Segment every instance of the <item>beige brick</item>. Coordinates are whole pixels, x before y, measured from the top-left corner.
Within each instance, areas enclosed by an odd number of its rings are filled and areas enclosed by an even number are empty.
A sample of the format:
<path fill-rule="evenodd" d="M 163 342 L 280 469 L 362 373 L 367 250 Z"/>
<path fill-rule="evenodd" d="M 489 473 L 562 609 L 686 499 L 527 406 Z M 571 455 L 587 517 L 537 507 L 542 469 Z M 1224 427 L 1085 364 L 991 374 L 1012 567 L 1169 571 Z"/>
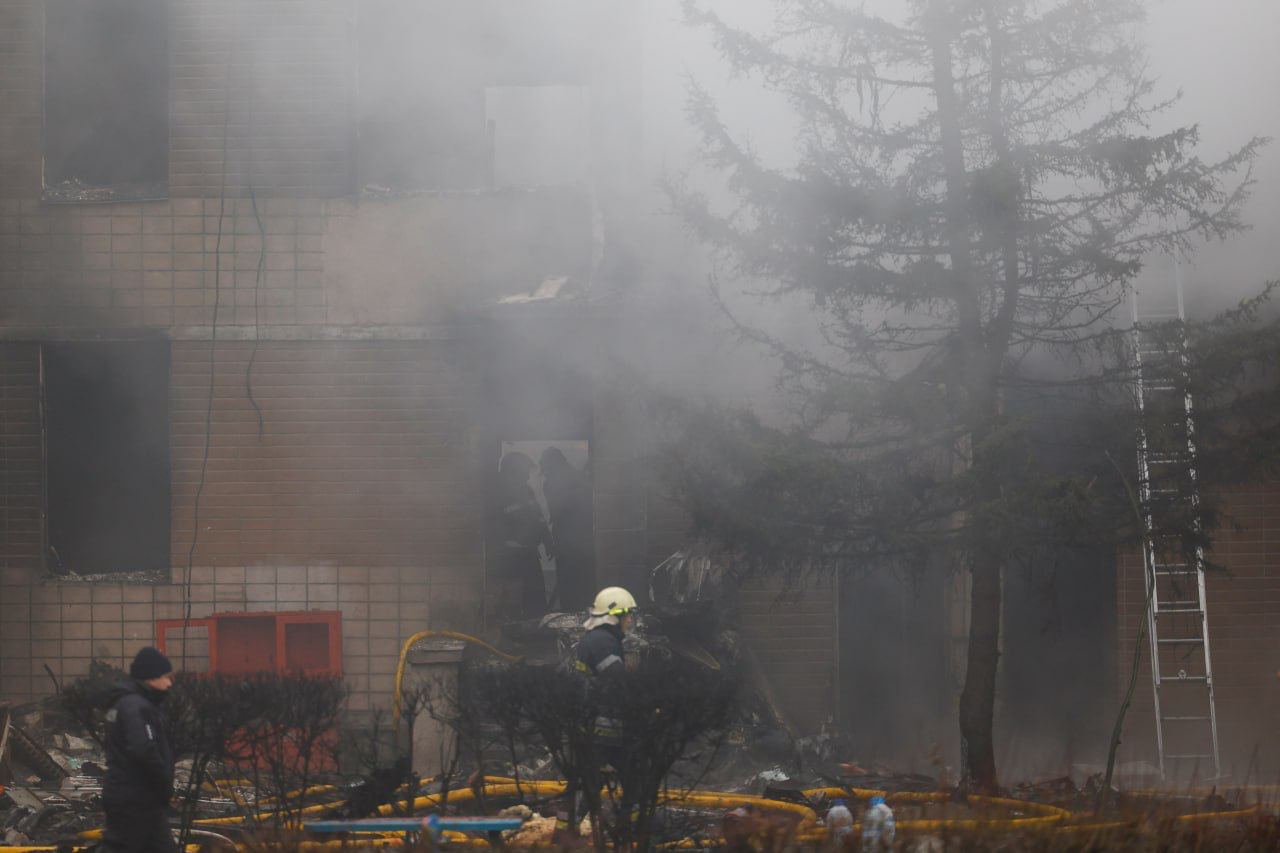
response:
<path fill-rule="evenodd" d="M 338 568 L 338 579 L 340 583 L 347 584 L 367 584 L 369 570 L 363 567 L 343 566 Z"/>
<path fill-rule="evenodd" d="M 275 567 L 265 566 L 249 566 L 245 568 L 245 579 L 247 583 L 254 584 L 275 583 L 277 579 L 277 573 Z"/>
<path fill-rule="evenodd" d="M 242 605 L 246 602 L 244 584 L 226 584 L 220 583 L 215 585 L 215 601 L 219 604 L 237 604 Z"/>
<path fill-rule="evenodd" d="M 33 640 L 47 640 L 60 639 L 62 635 L 62 627 L 59 621 L 49 621 L 33 622 L 30 627 L 30 635 Z"/>
<path fill-rule="evenodd" d="M 122 591 L 122 598 L 125 603 L 151 603 L 155 598 L 156 587 L 149 585 L 130 585 L 123 586 Z"/>
<path fill-rule="evenodd" d="M 92 646 L 94 656 L 98 658 L 114 658 L 119 659 L 124 656 L 124 645 L 122 639 L 100 639 L 95 637 Z"/>
<path fill-rule="evenodd" d="M 306 584 L 302 583 L 279 583 L 276 588 L 276 600 L 281 602 L 298 603 L 305 603 L 308 599 L 308 589 Z"/>
<path fill-rule="evenodd" d="M 323 583 L 321 584 L 309 584 L 307 587 L 307 601 L 311 604 L 322 604 L 331 606 L 337 603 L 338 599 L 338 589 L 336 583 Z"/>
<path fill-rule="evenodd" d="M 394 620 L 399 618 L 399 604 L 396 602 L 376 602 L 368 605 L 369 618 L 372 620 Z"/>
<path fill-rule="evenodd" d="M 178 602 L 183 599 L 184 592 L 182 587 L 175 585 L 160 585 L 151 588 L 154 601 L 158 604 L 162 602 L 167 603 Z"/>
<path fill-rule="evenodd" d="M 122 616 L 125 621 L 131 621 L 150 620 L 153 615 L 153 605 L 149 603 L 128 603 L 123 605 L 122 610 Z"/>
<path fill-rule="evenodd" d="M 61 605 L 54 603 L 41 603 L 32 605 L 31 612 L 31 620 L 39 622 L 57 622 L 61 617 Z"/>
<path fill-rule="evenodd" d="M 153 644 L 155 635 L 154 624 L 151 620 L 145 621 L 126 621 L 124 624 L 123 637 L 126 642 L 131 642 L 137 645 Z"/>
<path fill-rule="evenodd" d="M 212 583 L 193 583 L 188 586 L 188 590 L 187 594 L 192 602 L 214 602 L 215 585 Z"/>
<path fill-rule="evenodd" d="M 92 606 L 88 604 L 63 604 L 61 607 L 61 617 L 64 623 L 78 623 L 82 622 L 86 623 L 92 620 Z"/>
<path fill-rule="evenodd" d="M 184 610 L 184 605 L 180 602 L 157 602 L 154 607 L 154 615 L 156 619 L 173 619 L 182 618 Z"/>
<path fill-rule="evenodd" d="M 84 620 L 65 620 L 60 623 L 61 627 L 61 635 L 64 640 L 73 639 L 81 639 L 88 640 L 92 635 L 92 623 L 86 619 Z"/>
<path fill-rule="evenodd" d="M 115 584 L 101 584 L 99 585 L 94 585 L 91 590 L 91 599 L 94 604 L 111 603 L 117 603 L 121 602 L 123 598 L 121 585 Z"/>
<path fill-rule="evenodd" d="M 283 566 L 276 569 L 277 583 L 305 583 L 307 579 L 307 568 L 304 566 Z"/>
<path fill-rule="evenodd" d="M 337 567 L 331 566 L 309 566 L 307 569 L 307 580 L 309 584 L 326 583 L 332 584 L 338 582 L 338 572 Z"/>
<path fill-rule="evenodd" d="M 110 250 L 114 253 L 118 254 L 125 253 L 140 253 L 142 250 L 142 240 L 140 236 L 135 234 L 130 234 L 124 235 L 116 234 L 111 236 L 110 241 Z"/>
<path fill-rule="evenodd" d="M 399 600 L 400 589 L 398 584 L 390 583 L 377 583 L 369 585 L 369 601 L 374 602 L 395 602 Z"/>
<path fill-rule="evenodd" d="M 399 572 L 396 567 L 374 567 L 369 570 L 369 579 L 370 583 L 385 584 L 398 582 L 399 576 Z"/>
<path fill-rule="evenodd" d="M 402 620 L 410 620 L 422 622 L 426 622 L 428 617 L 428 609 L 425 603 L 422 602 L 401 600 L 398 605 L 398 617 Z"/>
<path fill-rule="evenodd" d="M 347 620 L 352 619 L 367 619 L 369 614 L 369 604 L 362 602 L 357 602 L 340 600 L 337 609 L 344 615 L 344 631 Z"/>
<path fill-rule="evenodd" d="M 92 655 L 92 643 L 88 640 L 63 640 L 61 644 L 61 653 L 66 658 L 75 658 L 80 657 L 87 658 Z"/>
<path fill-rule="evenodd" d="M 368 599 L 368 588 L 366 583 L 340 583 L 338 586 L 338 600 L 341 602 L 366 602 Z"/>
<path fill-rule="evenodd" d="M 250 583 L 245 584 L 245 596 L 247 604 L 257 604 L 276 601 L 276 584 Z M 252 577 L 252 568 L 250 572 Z"/>
<path fill-rule="evenodd" d="M 115 638 L 119 638 L 123 636 L 123 624 L 119 619 L 112 621 L 96 621 L 92 623 L 92 638 L 96 641 L 100 639 Z"/>
<path fill-rule="evenodd" d="M 91 662 L 88 657 L 76 658 L 65 658 L 61 661 L 62 667 L 62 674 L 64 678 L 72 679 L 88 675 Z"/>
<path fill-rule="evenodd" d="M 246 572 L 245 567 L 239 566 L 216 567 L 214 579 L 216 583 L 223 584 L 243 584 L 246 580 Z"/>
<path fill-rule="evenodd" d="M 43 584 L 31 587 L 30 598 L 33 605 L 57 604 L 59 600 L 59 591 L 57 586 L 50 584 Z"/>
<path fill-rule="evenodd" d="M 63 604 L 88 603 L 91 599 L 91 591 L 88 585 L 81 584 L 69 585 L 62 585 L 60 589 L 60 599 Z"/>

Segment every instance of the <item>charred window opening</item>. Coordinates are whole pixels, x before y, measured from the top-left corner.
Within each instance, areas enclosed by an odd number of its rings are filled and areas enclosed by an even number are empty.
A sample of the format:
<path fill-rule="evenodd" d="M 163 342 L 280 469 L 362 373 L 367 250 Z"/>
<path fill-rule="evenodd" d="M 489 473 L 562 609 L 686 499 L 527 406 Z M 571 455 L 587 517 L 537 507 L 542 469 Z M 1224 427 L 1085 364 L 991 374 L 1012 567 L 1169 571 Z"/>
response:
<path fill-rule="evenodd" d="M 358 13 L 359 73 L 359 169 L 361 186 L 368 191 L 468 190 L 577 184 L 586 178 L 588 129 L 589 40 L 581 37 L 585 21 L 597 27 L 596 4 L 559 1 L 513 3 L 489 0 L 460 3 L 443 0 L 361 0 Z"/>
<path fill-rule="evenodd" d="M 169 564 L 170 492 L 168 406 L 170 353 L 168 341 L 45 343 L 42 355 L 42 391 L 44 404 L 48 565 L 56 575 L 79 575 L 165 569 Z"/>
<path fill-rule="evenodd" d="M 358 26 L 360 99 L 358 168 L 361 186 L 369 190 L 456 190 L 486 188 L 491 185 L 491 155 L 478 79 L 467 79 L 478 63 L 468 47 L 474 13 L 464 4 L 430 4 L 431 14 L 424 13 L 420 5 L 399 0 L 368 0 L 360 4 Z"/>
<path fill-rule="evenodd" d="M 46 200 L 76 202 L 162 198 L 167 195 L 169 57 L 167 0 L 46 0 L 45 7 L 44 80 L 44 184 Z"/>
<path fill-rule="evenodd" d="M 511 440 L 502 442 L 491 493 L 492 572 L 502 612 L 537 619 L 549 610 L 571 612 L 586 610 L 596 591 L 593 495 L 588 440 Z"/>

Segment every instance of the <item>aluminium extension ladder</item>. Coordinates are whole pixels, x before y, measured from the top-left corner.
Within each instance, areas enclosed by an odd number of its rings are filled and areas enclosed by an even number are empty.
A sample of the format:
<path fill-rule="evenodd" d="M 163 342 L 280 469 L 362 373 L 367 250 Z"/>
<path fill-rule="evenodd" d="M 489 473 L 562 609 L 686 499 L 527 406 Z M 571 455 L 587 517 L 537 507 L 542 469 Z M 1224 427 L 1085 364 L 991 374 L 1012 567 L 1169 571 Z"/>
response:
<path fill-rule="evenodd" d="M 1198 544 L 1189 552 L 1172 530 L 1198 524 L 1199 490 L 1197 480 L 1193 403 L 1187 384 L 1187 360 L 1182 285 L 1176 264 L 1173 298 L 1148 291 L 1133 295 L 1135 392 L 1138 418 L 1137 443 L 1140 505 L 1144 518 L 1144 591 L 1151 599 L 1147 615 L 1158 762 L 1162 779 L 1184 782 L 1191 776 L 1216 779 L 1222 777 L 1208 623 L 1203 549 Z M 1178 323 L 1155 336 L 1153 325 Z"/>

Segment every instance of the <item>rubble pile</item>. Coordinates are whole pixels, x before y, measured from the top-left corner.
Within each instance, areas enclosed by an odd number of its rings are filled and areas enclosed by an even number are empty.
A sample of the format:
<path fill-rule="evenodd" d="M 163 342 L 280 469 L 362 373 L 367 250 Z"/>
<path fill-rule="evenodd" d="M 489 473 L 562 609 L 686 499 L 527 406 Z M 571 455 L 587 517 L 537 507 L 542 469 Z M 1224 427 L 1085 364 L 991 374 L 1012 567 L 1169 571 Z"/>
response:
<path fill-rule="evenodd" d="M 60 709 L 54 699 L 43 702 L 0 708 L 0 827 L 0 843 L 7 845 L 54 843 L 100 825 L 101 779 L 105 772 L 105 759 L 100 745 L 80 726 Z"/>

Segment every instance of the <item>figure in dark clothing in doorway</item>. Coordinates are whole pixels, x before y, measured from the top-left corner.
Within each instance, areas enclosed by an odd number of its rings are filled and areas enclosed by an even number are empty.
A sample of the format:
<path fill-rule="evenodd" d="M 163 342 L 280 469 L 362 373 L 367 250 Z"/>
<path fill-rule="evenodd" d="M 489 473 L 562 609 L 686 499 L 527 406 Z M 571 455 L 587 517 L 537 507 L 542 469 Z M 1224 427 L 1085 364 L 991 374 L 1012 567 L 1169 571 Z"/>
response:
<path fill-rule="evenodd" d="M 544 544 L 550 553 L 552 539 L 540 506 L 528 481 L 535 465 L 525 453 L 514 451 L 503 456 L 499 465 L 499 526 L 500 538 L 497 558 L 498 574 L 503 581 L 517 585 L 520 591 L 522 617 L 528 619 L 541 617 L 546 611 L 546 600 L 539 547 Z"/>
<path fill-rule="evenodd" d="M 543 477 L 543 492 L 547 504 L 556 553 L 556 585 L 560 608 L 565 611 L 583 611 L 589 606 L 596 589 L 593 532 L 593 496 L 591 483 L 586 473 L 573 467 L 559 448 L 549 447 L 541 454 L 539 466 Z"/>
<path fill-rule="evenodd" d="M 169 660 L 155 648 L 143 647 L 131 663 L 129 681 L 113 692 L 109 700 L 105 744 L 107 766 L 102 795 L 105 818 L 105 830 L 99 850 L 123 853 L 174 853 L 176 846 L 167 820 L 174 779 L 174 756 L 167 736 L 161 704 L 172 684 L 172 666 Z"/>

